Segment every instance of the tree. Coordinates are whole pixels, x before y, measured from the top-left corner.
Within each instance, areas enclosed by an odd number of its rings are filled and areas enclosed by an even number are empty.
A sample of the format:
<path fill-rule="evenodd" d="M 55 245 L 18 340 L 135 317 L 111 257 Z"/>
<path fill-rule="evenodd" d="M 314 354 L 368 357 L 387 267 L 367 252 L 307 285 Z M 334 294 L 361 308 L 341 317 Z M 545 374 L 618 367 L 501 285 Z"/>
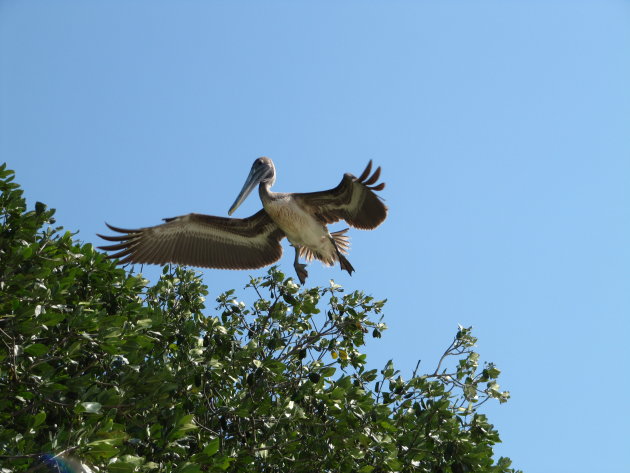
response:
<path fill-rule="evenodd" d="M 195 272 L 179 267 L 166 267 L 155 285 L 116 266 L 92 246 L 74 241 L 71 234 L 54 227 L 54 212 L 39 202 L 29 211 L 12 172 L 0 166 L 1 207 L 0 218 L 0 471 L 217 472 L 378 472 L 401 471 L 436 472 L 509 472 L 509 459 L 493 459 L 492 446 L 500 440 L 497 432 L 477 407 L 492 398 L 504 403 L 510 395 L 497 389 L 498 370 L 492 363 L 479 367 L 471 329 L 460 327 L 436 370 L 404 378 L 390 360 L 382 370 L 369 369 L 363 348 L 366 336 L 380 337 L 386 326 L 379 317 L 385 304 L 359 291 L 347 293 L 339 286 L 303 288 L 274 267 L 262 278 L 251 278 L 245 289 L 254 301 L 248 306 L 231 290 L 218 296 L 215 310 L 205 309 L 206 287 Z"/>

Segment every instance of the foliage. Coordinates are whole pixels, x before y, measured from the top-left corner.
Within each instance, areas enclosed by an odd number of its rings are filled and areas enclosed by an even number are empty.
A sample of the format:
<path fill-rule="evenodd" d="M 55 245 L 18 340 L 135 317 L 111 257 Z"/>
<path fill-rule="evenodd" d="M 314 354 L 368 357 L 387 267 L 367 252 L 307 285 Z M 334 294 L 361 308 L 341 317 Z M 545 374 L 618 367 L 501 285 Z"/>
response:
<path fill-rule="evenodd" d="M 116 473 L 139 471 L 172 472 L 311 472 L 315 471 L 368 472 L 410 471 L 427 472 L 511 472 L 509 459 L 493 460 L 492 447 L 500 437 L 477 407 L 490 398 L 506 401 L 508 394 L 497 390 L 498 369 L 490 363 L 479 369 L 471 330 L 462 326 L 434 372 L 404 379 L 390 360 L 382 370 L 369 369 L 362 348 L 367 336 L 380 337 L 385 325 L 376 318 L 385 304 L 357 291 L 346 294 L 340 286 L 302 288 L 273 267 L 264 278 L 251 279 L 246 288 L 254 301 L 249 308 L 230 290 L 217 298 L 218 308 L 205 314 L 204 297 L 208 291 L 194 271 L 165 267 L 161 279 L 154 286 L 116 266 L 89 244 L 76 244 L 71 234 L 54 227 L 53 211 L 38 203 L 29 211 L 10 170 L 0 166 L 1 203 L 0 223 L 0 471 L 106 471 Z"/>

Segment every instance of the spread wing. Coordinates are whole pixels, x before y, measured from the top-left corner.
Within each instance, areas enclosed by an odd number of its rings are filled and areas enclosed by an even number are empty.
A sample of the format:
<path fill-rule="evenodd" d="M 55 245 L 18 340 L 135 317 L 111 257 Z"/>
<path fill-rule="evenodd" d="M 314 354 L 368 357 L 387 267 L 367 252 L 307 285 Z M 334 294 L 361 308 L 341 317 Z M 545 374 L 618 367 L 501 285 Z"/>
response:
<path fill-rule="evenodd" d="M 387 208 L 375 191 L 380 191 L 385 187 L 385 183 L 376 184 L 380 176 L 381 168 L 377 168 L 371 176 L 372 162 L 371 159 L 366 168 L 358 178 L 349 173 L 345 174 L 337 187 L 326 191 L 294 194 L 294 198 L 323 222 L 327 224 L 333 223 L 343 219 L 351 226 L 361 229 L 373 229 L 385 220 L 387 213 Z"/>
<path fill-rule="evenodd" d="M 160 225 L 138 229 L 122 229 L 106 224 L 110 229 L 121 234 L 116 236 L 97 236 L 116 244 L 100 247 L 100 249 L 115 252 L 109 257 L 121 259 L 120 263 L 139 263 L 160 264 L 171 263 L 201 267 L 225 269 L 254 269 L 268 265 L 278 260 L 282 254 L 281 239 L 286 235 L 270 218 L 265 211 L 261 211 L 245 219 L 226 218 L 192 213 L 187 215 L 166 219 L 166 223 Z"/>

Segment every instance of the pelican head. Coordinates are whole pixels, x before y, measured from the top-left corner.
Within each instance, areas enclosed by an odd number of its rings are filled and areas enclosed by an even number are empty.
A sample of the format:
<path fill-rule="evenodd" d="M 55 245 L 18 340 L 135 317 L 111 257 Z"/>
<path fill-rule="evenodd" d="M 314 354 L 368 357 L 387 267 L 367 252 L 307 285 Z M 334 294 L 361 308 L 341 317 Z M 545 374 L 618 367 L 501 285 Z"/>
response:
<path fill-rule="evenodd" d="M 275 168 L 271 159 L 266 157 L 260 157 L 254 161 L 249 174 L 243 187 L 233 204 L 229 209 L 228 214 L 231 215 L 241 204 L 258 184 L 263 183 L 267 183 L 270 188 L 275 182 Z"/>

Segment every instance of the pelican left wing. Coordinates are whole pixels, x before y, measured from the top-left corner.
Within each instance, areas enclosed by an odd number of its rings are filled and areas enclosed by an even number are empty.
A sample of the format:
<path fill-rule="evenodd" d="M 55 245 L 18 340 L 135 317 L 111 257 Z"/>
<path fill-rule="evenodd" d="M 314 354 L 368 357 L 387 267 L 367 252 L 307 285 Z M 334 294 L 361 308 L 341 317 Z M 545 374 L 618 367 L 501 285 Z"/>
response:
<path fill-rule="evenodd" d="M 120 263 L 136 263 L 159 264 L 172 263 L 200 267 L 224 269 L 254 269 L 268 265 L 278 260 L 282 254 L 281 239 L 285 236 L 283 231 L 272 221 L 265 211 L 261 211 L 245 219 L 227 218 L 193 213 L 169 219 L 164 224 L 132 230 L 119 228 L 106 224 L 110 229 L 121 234 L 116 236 L 97 235 L 116 244 L 100 247 L 106 251 L 112 251 L 111 258 L 120 258 Z"/>
<path fill-rule="evenodd" d="M 351 226 L 361 229 L 373 229 L 385 220 L 387 213 L 387 208 L 375 191 L 380 191 L 385 187 L 385 183 L 376 184 L 380 176 L 381 168 L 377 168 L 371 176 L 372 164 L 371 159 L 366 168 L 358 178 L 347 172 L 337 187 L 326 191 L 294 194 L 295 199 L 307 208 L 323 222 L 327 224 L 333 223 L 343 219 Z"/>

